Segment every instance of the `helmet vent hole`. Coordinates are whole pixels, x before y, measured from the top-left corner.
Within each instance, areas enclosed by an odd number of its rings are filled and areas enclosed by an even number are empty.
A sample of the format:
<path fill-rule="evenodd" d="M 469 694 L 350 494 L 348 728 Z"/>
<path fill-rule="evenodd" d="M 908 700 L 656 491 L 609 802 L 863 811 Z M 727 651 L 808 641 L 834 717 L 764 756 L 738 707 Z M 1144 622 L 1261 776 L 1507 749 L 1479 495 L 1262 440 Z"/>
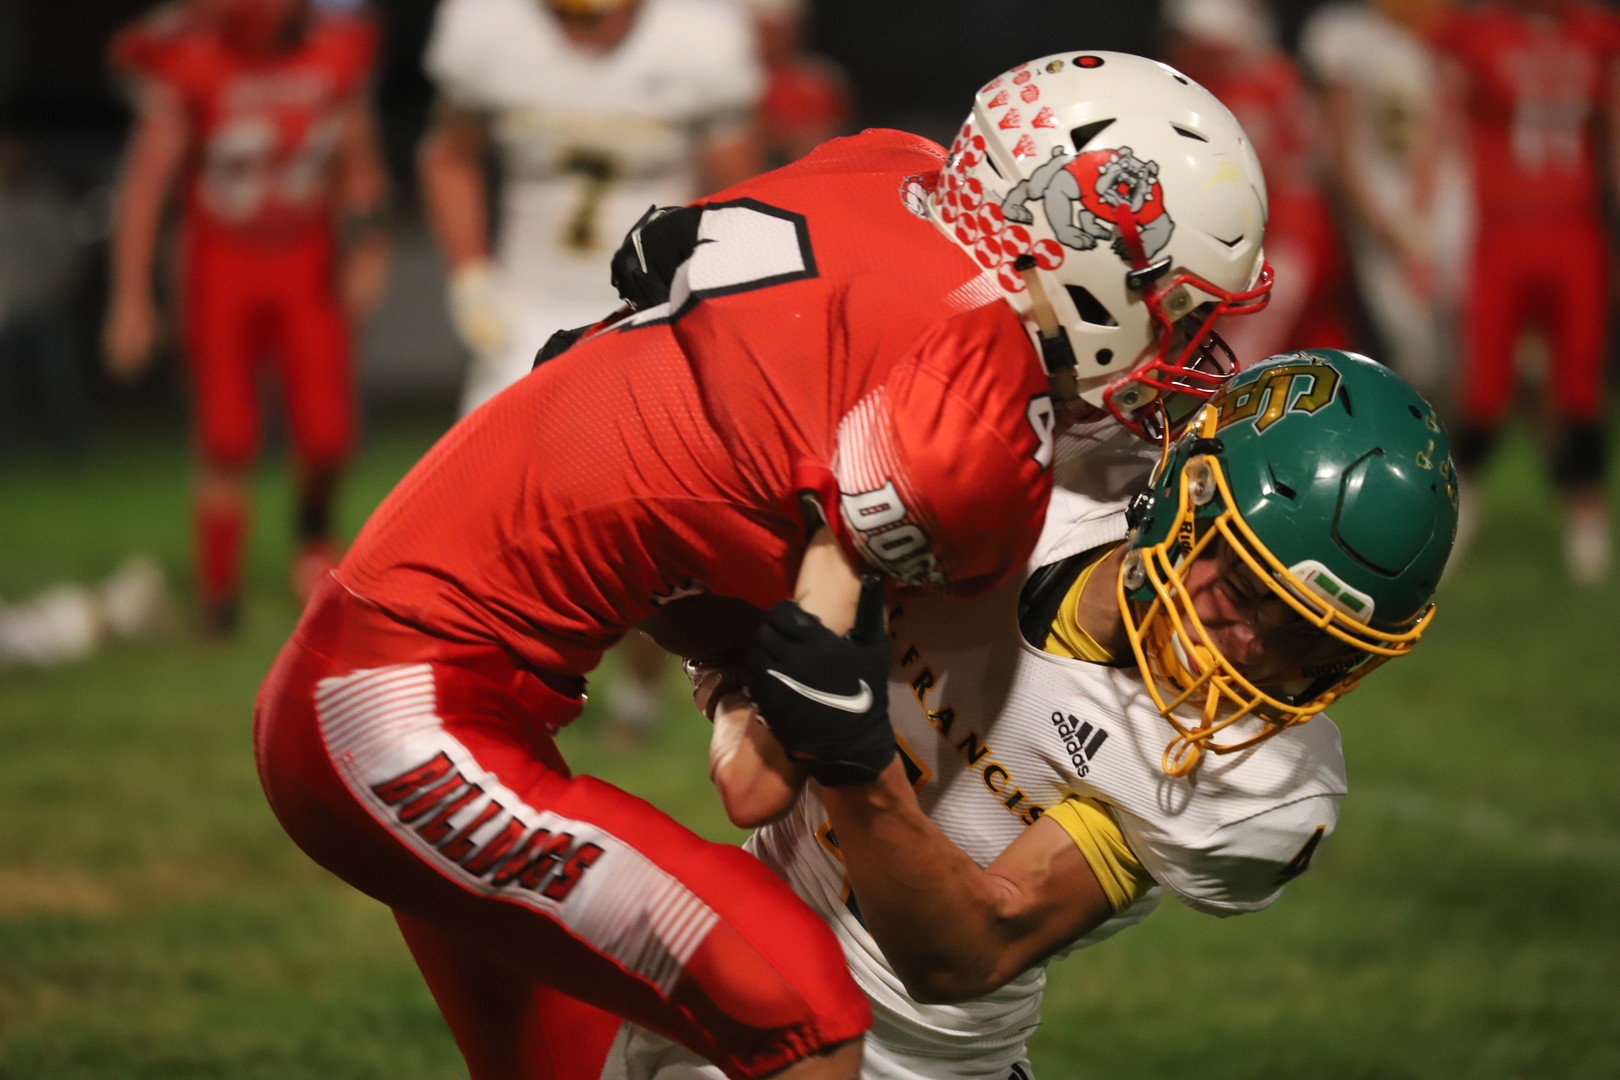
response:
<path fill-rule="evenodd" d="M 1421 421 L 1423 418 L 1421 411 L 1414 405 L 1409 405 L 1408 407 L 1409 411 L 1414 418 Z"/>
<path fill-rule="evenodd" d="M 1114 123 L 1114 119 L 1110 118 L 1081 125 L 1071 130 L 1071 141 L 1077 153 L 1084 151 L 1087 145 L 1095 139 L 1106 129 Z"/>
<path fill-rule="evenodd" d="M 983 156 L 986 163 L 999 179 L 1005 179 L 1004 175 L 999 167 L 996 163 L 993 156 L 987 154 Z"/>
<path fill-rule="evenodd" d="M 1118 327 L 1117 321 L 1103 304 L 1087 289 L 1082 286 L 1066 285 L 1066 290 L 1081 320 L 1090 325 L 1105 327 Z"/>
<path fill-rule="evenodd" d="M 1096 361 L 1099 366 L 1107 366 L 1112 362 L 1113 356 L 1113 350 L 1105 348 L 1097 351 L 1095 357 Z"/>
<path fill-rule="evenodd" d="M 1348 388 L 1341 383 L 1338 393 L 1338 396 L 1347 414 L 1353 417 L 1355 415 L 1353 403 Z"/>
<path fill-rule="evenodd" d="M 1190 80 L 1179 73 L 1172 72 L 1173 78 L 1178 82 L 1184 85 L 1190 85 Z"/>
<path fill-rule="evenodd" d="M 1180 125 L 1172 123 L 1171 126 L 1176 133 L 1186 138 L 1206 143 L 1210 141 L 1206 136 L 1198 132 Z"/>
<path fill-rule="evenodd" d="M 1277 493 L 1288 499 L 1292 500 L 1297 498 L 1297 491 L 1288 485 L 1278 482 L 1274 482 L 1274 488 Z"/>

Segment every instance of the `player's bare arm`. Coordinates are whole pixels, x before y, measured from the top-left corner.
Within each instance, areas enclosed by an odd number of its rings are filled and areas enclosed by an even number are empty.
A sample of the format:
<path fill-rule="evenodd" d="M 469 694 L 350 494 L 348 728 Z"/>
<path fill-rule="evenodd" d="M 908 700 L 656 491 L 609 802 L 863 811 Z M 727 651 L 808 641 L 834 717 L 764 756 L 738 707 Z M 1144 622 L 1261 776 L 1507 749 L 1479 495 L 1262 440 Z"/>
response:
<path fill-rule="evenodd" d="M 153 289 L 153 265 L 164 211 L 192 135 L 179 97 L 160 85 L 151 82 L 141 88 L 138 114 L 118 188 L 112 244 L 109 307 L 103 333 L 103 347 L 106 366 L 113 376 L 124 380 L 137 376 L 148 363 L 157 337 L 157 315 Z"/>
<path fill-rule="evenodd" d="M 875 784 L 824 788 L 819 792 L 833 825 L 865 923 L 913 998 L 924 1003 L 955 1003 L 988 994 L 1105 921 L 1114 913 L 1093 871 L 1068 833 L 1053 821 L 1039 819 L 986 868 L 980 868 L 935 826 L 923 811 L 898 759 Z"/>
<path fill-rule="evenodd" d="M 455 326 L 465 345 L 482 355 L 498 352 L 505 342 L 506 329 L 491 270 L 487 236 L 488 218 L 484 163 L 489 143 L 488 119 L 484 114 L 440 99 L 418 153 L 418 169 L 429 221 L 450 270 L 450 305 Z"/>
<path fill-rule="evenodd" d="M 731 821 L 741 828 L 758 828 L 780 818 L 794 804 L 808 775 L 804 767 L 790 759 L 780 743 L 774 738 L 744 690 L 738 669 L 702 666 L 693 672 L 695 704 L 715 722 L 709 754 L 710 776 Z M 796 582 L 795 602 L 837 634 L 852 628 L 862 583 L 839 547 L 830 529 L 824 526 L 812 536 Z"/>
<path fill-rule="evenodd" d="M 380 302 L 386 281 L 388 246 L 386 219 L 389 186 L 381 158 L 375 120 L 364 91 L 360 91 L 343 104 L 341 113 L 342 135 L 339 147 L 338 209 L 345 245 L 342 279 L 345 309 L 355 323 L 365 320 Z"/>
<path fill-rule="evenodd" d="M 484 159 L 488 142 L 487 121 L 482 114 L 440 99 L 418 151 L 419 178 L 423 188 L 430 224 L 452 271 L 472 263 L 487 261 L 489 256 L 487 240 L 488 209 L 486 200 Z"/>

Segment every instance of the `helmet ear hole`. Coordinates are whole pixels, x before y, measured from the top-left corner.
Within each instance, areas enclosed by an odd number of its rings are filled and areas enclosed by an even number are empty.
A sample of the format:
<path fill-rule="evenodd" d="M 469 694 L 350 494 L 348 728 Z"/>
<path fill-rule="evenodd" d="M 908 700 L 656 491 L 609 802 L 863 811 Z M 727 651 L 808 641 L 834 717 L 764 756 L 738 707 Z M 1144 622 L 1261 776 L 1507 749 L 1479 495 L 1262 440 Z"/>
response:
<path fill-rule="evenodd" d="M 1104 327 L 1118 327 L 1117 321 L 1102 302 L 1088 289 L 1082 286 L 1070 284 L 1064 286 L 1081 320 L 1087 324 Z"/>

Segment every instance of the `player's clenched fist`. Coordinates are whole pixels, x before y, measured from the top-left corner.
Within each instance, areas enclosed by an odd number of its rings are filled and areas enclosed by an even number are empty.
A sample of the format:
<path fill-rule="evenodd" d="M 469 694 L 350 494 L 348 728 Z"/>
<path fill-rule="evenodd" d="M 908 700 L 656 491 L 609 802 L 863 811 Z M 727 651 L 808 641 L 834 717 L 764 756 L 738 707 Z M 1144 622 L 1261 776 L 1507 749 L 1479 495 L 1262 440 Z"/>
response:
<path fill-rule="evenodd" d="M 791 758 L 804 764 L 813 778 L 828 787 L 873 782 L 895 755 L 895 742 L 886 707 L 890 644 L 884 626 L 884 584 L 877 576 L 864 578 L 854 626 L 847 634 L 837 635 L 793 601 L 778 602 L 770 611 L 757 636 L 745 667 L 745 683 L 765 722 Z"/>

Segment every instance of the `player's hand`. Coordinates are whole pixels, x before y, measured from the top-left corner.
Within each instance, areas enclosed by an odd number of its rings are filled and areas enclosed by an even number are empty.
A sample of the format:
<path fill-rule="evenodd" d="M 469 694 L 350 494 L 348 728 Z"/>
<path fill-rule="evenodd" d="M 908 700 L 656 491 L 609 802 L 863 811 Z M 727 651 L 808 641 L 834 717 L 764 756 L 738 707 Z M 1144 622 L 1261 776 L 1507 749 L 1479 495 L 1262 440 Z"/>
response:
<path fill-rule="evenodd" d="M 465 264 L 453 271 L 449 284 L 449 296 L 452 319 L 458 335 L 466 346 L 480 356 L 490 356 L 500 353 L 507 343 L 508 331 L 495 276 L 489 262 L 479 261 Z"/>
<path fill-rule="evenodd" d="M 881 579 L 870 575 L 863 580 L 854 626 L 846 635 L 837 635 L 793 601 L 781 601 L 771 609 L 755 640 L 744 669 L 745 684 L 764 721 L 791 758 L 805 765 L 812 777 L 828 787 L 873 782 L 895 755 L 895 742 L 887 711 L 887 682 L 890 648 L 884 624 L 884 586 Z"/>
<path fill-rule="evenodd" d="M 120 381 L 129 382 L 139 376 L 147 366 L 155 349 L 158 325 L 156 309 L 150 297 L 139 295 L 129 296 L 115 296 L 109 308 L 103 330 L 103 352 L 106 369 L 111 376 Z"/>

